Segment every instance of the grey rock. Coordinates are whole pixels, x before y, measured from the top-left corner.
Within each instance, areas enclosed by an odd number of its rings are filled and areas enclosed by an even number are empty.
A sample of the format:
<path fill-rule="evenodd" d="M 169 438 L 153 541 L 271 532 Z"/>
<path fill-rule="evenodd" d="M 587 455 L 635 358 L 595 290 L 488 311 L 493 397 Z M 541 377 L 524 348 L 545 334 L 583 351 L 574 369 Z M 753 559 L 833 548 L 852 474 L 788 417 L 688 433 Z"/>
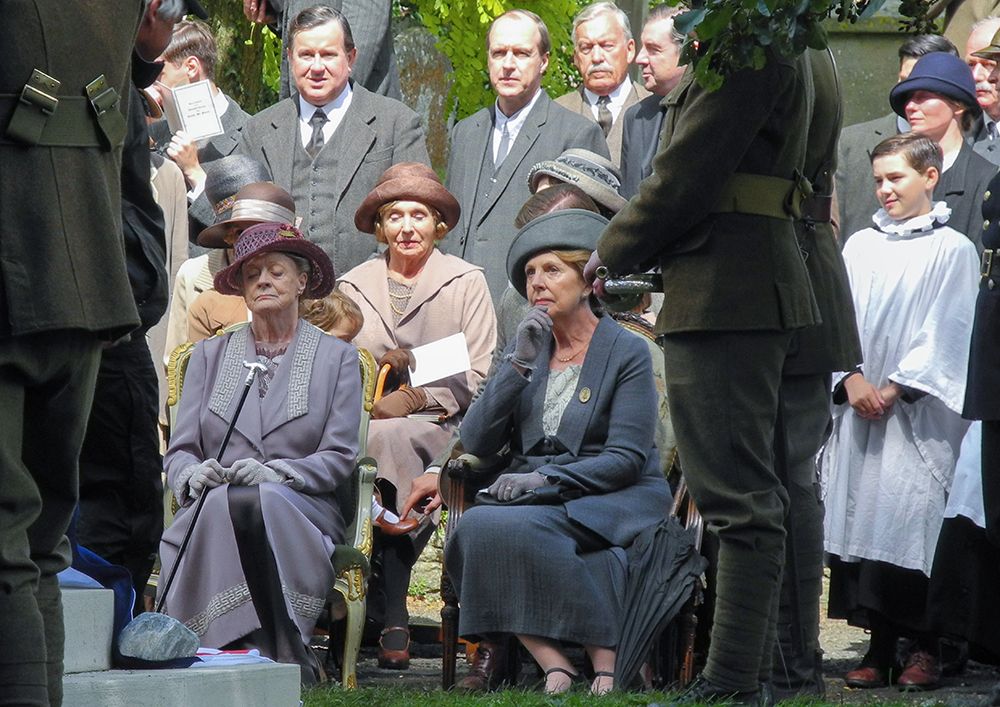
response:
<path fill-rule="evenodd" d="M 119 651 L 123 656 L 150 661 L 164 661 L 194 656 L 199 646 L 199 640 L 196 634 L 177 620 L 164 614 L 147 612 L 139 615 L 124 628 L 119 636 Z"/>

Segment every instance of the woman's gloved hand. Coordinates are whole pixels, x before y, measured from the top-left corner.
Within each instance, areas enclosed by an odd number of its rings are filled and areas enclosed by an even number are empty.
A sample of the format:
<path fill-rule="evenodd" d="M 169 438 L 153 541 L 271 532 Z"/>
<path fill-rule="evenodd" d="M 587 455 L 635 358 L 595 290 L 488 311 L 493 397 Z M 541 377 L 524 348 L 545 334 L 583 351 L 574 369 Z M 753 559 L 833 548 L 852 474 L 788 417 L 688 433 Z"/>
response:
<path fill-rule="evenodd" d="M 388 351 L 380 357 L 377 363 L 378 369 L 387 364 L 391 367 L 392 371 L 400 381 L 409 381 L 409 368 L 416 369 L 416 360 L 411 350 L 404 348 L 397 348 Z"/>
<path fill-rule="evenodd" d="M 516 498 L 530 491 L 548 484 L 546 477 L 536 471 L 524 473 L 507 473 L 500 475 L 497 479 L 486 491 L 497 500 L 505 501 Z"/>
<path fill-rule="evenodd" d="M 515 343 L 511 358 L 512 362 L 526 369 L 534 369 L 536 360 L 539 355 L 552 327 L 552 321 L 544 307 L 533 307 L 516 328 Z"/>
<path fill-rule="evenodd" d="M 189 467 L 182 472 L 182 480 L 185 475 L 186 496 L 195 501 L 204 490 L 215 488 L 225 483 L 228 470 L 221 466 L 216 459 L 210 459 Z M 177 494 L 180 499 L 184 494 Z"/>
<path fill-rule="evenodd" d="M 285 476 L 255 459 L 248 458 L 235 461 L 230 470 L 230 483 L 234 485 L 247 486 L 252 486 L 267 482 L 282 483 L 286 480 Z"/>
<path fill-rule="evenodd" d="M 383 419 L 403 417 L 426 408 L 428 401 L 425 391 L 419 388 L 403 388 L 395 391 L 383 397 L 373 406 L 372 417 L 376 419 Z"/>

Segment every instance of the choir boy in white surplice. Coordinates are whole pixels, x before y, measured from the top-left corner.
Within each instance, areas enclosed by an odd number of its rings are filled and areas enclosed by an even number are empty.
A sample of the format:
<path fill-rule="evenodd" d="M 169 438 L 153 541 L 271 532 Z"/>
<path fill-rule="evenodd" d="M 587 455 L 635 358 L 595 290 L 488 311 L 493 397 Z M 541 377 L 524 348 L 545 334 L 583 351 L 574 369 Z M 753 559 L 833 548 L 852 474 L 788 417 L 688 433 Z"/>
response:
<path fill-rule="evenodd" d="M 846 676 L 848 684 L 859 688 L 884 685 L 895 662 L 895 637 L 908 634 L 919 642 L 898 680 L 923 683 L 937 671 L 934 646 L 922 645 L 933 640 L 924 633 L 922 601 L 961 441 L 968 425 L 961 417 L 978 275 L 976 248 L 967 237 L 946 225 L 951 210 L 942 202 L 931 202 L 943 159 L 937 143 L 909 132 L 883 141 L 872 154 L 877 196 L 882 207 L 873 217 L 874 226 L 852 235 L 844 250 L 864 356 L 864 368 L 835 376 L 833 433 L 820 459 L 826 510 L 826 550 L 832 555 L 830 614 L 872 630 L 871 648 L 860 666 Z"/>

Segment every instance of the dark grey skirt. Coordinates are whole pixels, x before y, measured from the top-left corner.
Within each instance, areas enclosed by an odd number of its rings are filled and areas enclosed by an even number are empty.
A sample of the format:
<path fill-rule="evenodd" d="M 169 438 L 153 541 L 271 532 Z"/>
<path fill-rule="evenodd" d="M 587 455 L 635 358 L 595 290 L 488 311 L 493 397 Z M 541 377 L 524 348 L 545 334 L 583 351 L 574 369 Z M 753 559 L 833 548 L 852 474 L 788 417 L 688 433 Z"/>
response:
<path fill-rule="evenodd" d="M 446 546 L 446 566 L 460 600 L 459 632 L 470 638 L 496 632 L 532 635 L 589 645 L 612 647 L 616 646 L 627 577 L 627 561 L 624 549 L 610 546 L 606 540 L 569 518 L 563 506 L 476 506 L 465 512 Z"/>

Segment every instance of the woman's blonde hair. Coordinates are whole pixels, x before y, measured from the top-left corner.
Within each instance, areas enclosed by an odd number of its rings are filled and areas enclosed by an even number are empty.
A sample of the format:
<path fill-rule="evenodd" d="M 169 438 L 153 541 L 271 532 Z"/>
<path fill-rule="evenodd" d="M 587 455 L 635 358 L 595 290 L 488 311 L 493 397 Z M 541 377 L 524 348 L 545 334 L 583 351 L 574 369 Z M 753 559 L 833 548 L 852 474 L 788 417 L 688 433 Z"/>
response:
<path fill-rule="evenodd" d="M 349 336 L 345 334 L 344 339 L 349 341 L 356 337 L 363 325 L 364 319 L 361 309 L 354 301 L 339 291 L 335 290 L 324 298 L 313 300 L 302 300 L 300 307 L 300 314 L 308 322 L 329 333 L 333 331 L 336 326 L 347 324 L 346 330 Z"/>
<path fill-rule="evenodd" d="M 385 214 L 398 204 L 401 200 L 395 200 L 381 205 L 377 211 L 374 226 L 374 234 L 377 242 L 382 243 L 388 243 L 387 239 L 384 233 L 383 221 Z M 424 206 L 429 212 L 435 223 L 435 241 L 441 241 L 450 229 L 439 211 L 433 207 L 423 203 L 418 200 L 413 200 Z"/>

